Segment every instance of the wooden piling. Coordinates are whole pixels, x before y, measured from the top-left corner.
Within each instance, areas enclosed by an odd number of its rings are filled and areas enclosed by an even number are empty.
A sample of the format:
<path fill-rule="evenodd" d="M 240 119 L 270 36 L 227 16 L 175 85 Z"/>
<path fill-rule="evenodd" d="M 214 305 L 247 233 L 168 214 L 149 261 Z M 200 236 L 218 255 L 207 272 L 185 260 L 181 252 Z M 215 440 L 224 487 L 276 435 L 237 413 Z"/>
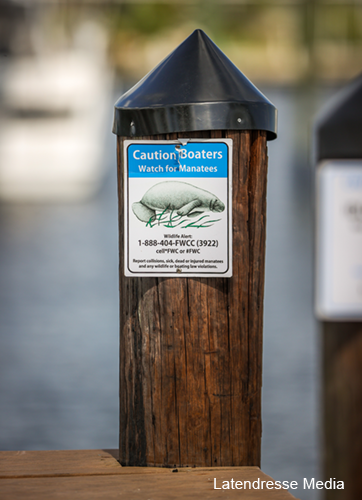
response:
<path fill-rule="evenodd" d="M 323 474 L 326 481 L 333 477 L 344 482 L 345 490 L 327 490 L 325 497 L 329 500 L 353 500 L 362 498 L 362 483 L 360 477 L 360 473 L 362 465 L 362 427 L 361 423 L 362 407 L 362 322 L 335 322 L 329 321 L 322 324 L 323 369 L 323 440 L 324 444 L 323 467 Z"/>
<path fill-rule="evenodd" d="M 260 465 L 261 427 L 261 408 L 262 344 L 267 164 L 266 133 L 249 131 L 211 132 L 152 136 L 152 139 L 175 139 L 180 137 L 231 138 L 234 142 L 233 169 L 233 278 L 145 278 L 124 276 L 123 249 L 124 218 L 123 211 L 123 138 L 118 137 L 119 173 L 119 200 L 121 337 L 120 350 L 121 367 L 120 378 L 120 460 L 123 465 L 192 466 Z"/>
<path fill-rule="evenodd" d="M 344 481 L 344 489 L 325 489 L 324 500 L 353 500 L 362 498 L 362 483 L 360 478 L 362 465 L 362 307 L 360 291 L 361 282 L 357 272 L 360 240 L 358 236 L 360 229 L 357 225 L 351 225 L 348 217 L 338 224 L 337 217 L 349 203 L 360 203 L 362 171 L 362 144 L 360 139 L 362 131 L 362 122 L 360 110 L 362 105 L 362 75 L 360 75 L 338 92 L 317 117 L 315 125 L 315 149 L 319 179 L 317 186 L 317 263 L 316 312 L 321 321 L 323 374 L 322 383 L 322 429 L 323 439 L 322 467 L 324 481 Z M 336 187 L 341 185 L 355 188 L 343 192 L 345 197 L 342 201 Z M 336 241 L 341 238 L 341 227 L 344 231 L 342 250 L 336 251 Z M 327 184 L 326 168 L 331 180 Z M 357 183 L 348 183 L 352 177 Z M 350 249 L 354 249 L 354 254 L 349 253 Z M 354 169 L 351 175 L 351 165 Z"/>

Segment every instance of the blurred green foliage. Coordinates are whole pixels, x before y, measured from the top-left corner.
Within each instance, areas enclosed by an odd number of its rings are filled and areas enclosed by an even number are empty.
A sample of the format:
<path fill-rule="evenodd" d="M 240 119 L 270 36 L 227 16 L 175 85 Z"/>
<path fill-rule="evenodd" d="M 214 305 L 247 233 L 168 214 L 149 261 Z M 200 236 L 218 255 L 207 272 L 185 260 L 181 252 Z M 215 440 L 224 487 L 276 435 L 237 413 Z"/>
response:
<path fill-rule="evenodd" d="M 319 77 L 328 79 L 350 77 L 357 73 L 362 65 L 362 23 L 362 3 L 351 0 L 327 2 L 321 0 L 287 1 L 259 0 L 255 2 L 249 0 L 224 2 L 220 0 L 186 0 L 185 3 L 143 1 L 109 4 L 108 14 L 111 37 L 111 51 L 115 65 L 124 72 L 136 75 L 137 69 L 132 60 L 136 54 L 142 54 L 139 65 L 151 70 L 150 63 L 155 64 L 176 46 L 195 28 L 202 28 L 221 49 L 231 53 L 235 61 L 257 78 L 294 81 Z M 158 46 L 162 43 L 171 47 L 166 53 L 161 53 Z M 175 32 L 182 34 L 182 38 L 172 37 Z"/>
<path fill-rule="evenodd" d="M 244 71 L 252 77 L 282 82 L 294 82 L 313 78 L 332 79 L 350 78 L 362 70 L 362 0 L 184 0 L 183 4 L 175 1 L 126 0 L 90 2 L 86 0 L 67 1 L 45 8 L 50 11 L 44 26 L 55 35 L 59 29 L 56 21 L 48 22 L 52 15 L 62 26 L 59 37 L 64 31 L 71 40 L 71 34 L 87 15 L 104 25 L 108 33 L 110 62 L 123 74 L 138 78 L 147 72 L 197 28 L 203 29 L 218 46 Z"/>
<path fill-rule="evenodd" d="M 333 39 L 352 41 L 362 40 L 362 3 L 350 1 L 332 3 L 309 0 L 302 2 L 255 2 L 250 1 L 225 3 L 218 1 L 195 0 L 184 4 L 171 3 L 143 2 L 113 4 L 109 9 L 110 21 L 113 29 L 130 32 L 144 36 L 154 35 L 165 30 L 176 28 L 191 20 L 209 30 L 217 39 L 252 40 L 263 40 L 268 38 L 285 23 L 288 24 L 290 18 L 295 17 L 299 18 L 298 38 L 307 42 L 311 39 Z M 285 30 L 288 33 L 288 25 Z"/>
<path fill-rule="evenodd" d="M 129 31 L 143 35 L 152 35 L 166 28 L 171 28 L 183 21 L 182 16 L 182 9 L 175 4 L 155 3 L 146 3 L 142 4 L 138 3 L 133 4 L 132 3 L 122 4 L 112 7 L 111 12 L 111 25 L 114 30 Z"/>

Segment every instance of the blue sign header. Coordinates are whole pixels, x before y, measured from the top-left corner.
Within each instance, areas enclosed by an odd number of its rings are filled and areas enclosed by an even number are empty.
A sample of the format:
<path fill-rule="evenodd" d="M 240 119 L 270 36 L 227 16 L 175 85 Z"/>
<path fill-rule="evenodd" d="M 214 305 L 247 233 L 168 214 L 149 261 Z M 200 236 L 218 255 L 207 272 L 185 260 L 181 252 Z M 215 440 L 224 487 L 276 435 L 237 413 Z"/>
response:
<path fill-rule="evenodd" d="M 221 142 L 189 142 L 184 145 L 177 143 L 163 143 L 157 140 L 157 143 L 133 143 L 129 145 L 127 149 L 128 171 L 129 177 L 170 177 L 174 178 L 191 177 L 210 177 L 217 178 L 228 177 L 228 156 L 229 152 L 227 143 Z"/>

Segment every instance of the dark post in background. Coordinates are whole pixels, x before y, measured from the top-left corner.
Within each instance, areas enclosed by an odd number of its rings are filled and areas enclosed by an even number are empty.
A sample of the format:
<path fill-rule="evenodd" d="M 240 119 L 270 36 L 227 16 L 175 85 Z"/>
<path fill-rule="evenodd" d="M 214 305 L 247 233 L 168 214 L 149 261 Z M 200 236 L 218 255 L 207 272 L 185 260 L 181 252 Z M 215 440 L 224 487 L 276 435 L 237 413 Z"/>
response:
<path fill-rule="evenodd" d="M 123 465 L 146 466 L 225 466 L 260 465 L 263 304 L 266 214 L 267 140 L 276 138 L 276 109 L 232 63 L 202 31 L 197 30 L 144 79 L 120 98 L 115 107 L 114 131 L 118 137 L 120 266 L 120 461 Z M 123 140 L 132 138 L 159 140 L 183 138 L 233 138 L 232 182 L 233 252 L 233 276 L 229 278 L 200 278 L 124 277 Z"/>
<path fill-rule="evenodd" d="M 330 489 L 324 491 L 324 498 L 328 500 L 353 500 L 362 498 L 362 482 L 361 478 L 362 464 L 362 321 L 326 320 L 322 322 L 323 390 L 323 466 L 324 480 L 334 479 L 344 481 L 345 490 Z M 317 161 L 343 159 L 341 160 L 362 159 L 362 77 L 361 76 L 340 92 L 327 109 L 317 120 L 316 131 L 316 147 Z"/>

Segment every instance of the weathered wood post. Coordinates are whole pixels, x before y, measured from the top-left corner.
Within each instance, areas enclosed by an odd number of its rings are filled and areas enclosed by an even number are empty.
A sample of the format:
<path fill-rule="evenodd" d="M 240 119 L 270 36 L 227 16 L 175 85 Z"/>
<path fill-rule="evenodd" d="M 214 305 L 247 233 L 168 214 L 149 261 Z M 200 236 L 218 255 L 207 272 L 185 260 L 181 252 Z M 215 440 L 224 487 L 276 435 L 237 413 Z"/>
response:
<path fill-rule="evenodd" d="M 362 498 L 361 472 L 362 468 L 362 139 L 362 75 L 341 91 L 318 117 L 315 130 L 317 169 L 317 247 L 316 269 L 317 279 L 316 302 L 317 315 L 322 322 L 323 390 L 323 423 L 324 443 L 323 466 L 325 480 L 344 481 L 344 490 L 334 488 L 325 490 L 325 499 L 349 500 Z"/>
<path fill-rule="evenodd" d="M 267 140 L 276 138 L 276 109 L 201 30 L 196 30 L 172 53 L 142 80 L 119 99 L 115 106 L 114 131 L 118 137 L 120 265 L 120 462 L 125 465 L 198 466 L 259 465 L 261 434 L 261 378 L 267 163 Z"/>

